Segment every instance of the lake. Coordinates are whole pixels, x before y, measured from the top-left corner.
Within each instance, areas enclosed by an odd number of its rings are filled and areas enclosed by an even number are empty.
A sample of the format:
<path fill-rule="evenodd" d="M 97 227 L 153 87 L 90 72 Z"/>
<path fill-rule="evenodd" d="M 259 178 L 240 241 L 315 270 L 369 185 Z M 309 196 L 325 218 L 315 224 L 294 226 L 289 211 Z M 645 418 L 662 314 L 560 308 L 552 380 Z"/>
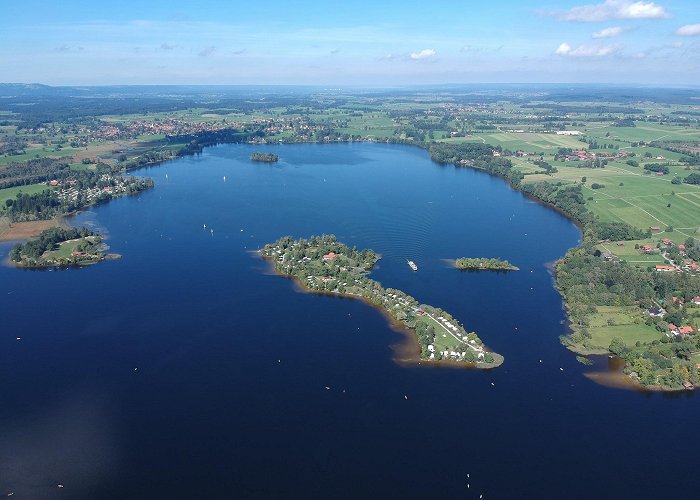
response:
<path fill-rule="evenodd" d="M 566 332 L 565 313 L 547 266 L 580 241 L 580 232 L 569 220 L 513 190 L 502 180 L 474 170 L 437 165 L 422 149 L 387 144 L 279 145 L 224 145 L 136 173 L 154 178 L 156 189 L 91 208 L 72 221 L 104 231 L 112 250 L 124 258 L 81 269 L 32 271 L 0 266 L 0 494 L 15 492 L 16 498 L 466 498 L 693 498 L 700 481 L 691 471 L 700 442 L 691 417 L 700 414 L 700 401 L 691 394 L 648 394 L 600 386 L 583 375 L 591 371 L 559 344 L 558 337 Z M 355 300 L 300 293 L 291 280 L 276 276 L 252 251 L 285 235 L 301 237 L 331 232 L 348 245 L 375 250 L 384 256 L 370 277 L 452 314 L 506 360 L 502 368 L 488 371 L 397 364 L 392 356 L 403 339 L 381 312 Z M 444 262 L 462 256 L 505 258 L 522 270 L 509 273 L 463 273 Z M 281 157 L 276 165 L 250 162 L 252 151 L 272 151 Z M 420 270 L 413 274 L 405 259 L 415 260 Z M 0 243 L 4 259 L 12 245 Z"/>

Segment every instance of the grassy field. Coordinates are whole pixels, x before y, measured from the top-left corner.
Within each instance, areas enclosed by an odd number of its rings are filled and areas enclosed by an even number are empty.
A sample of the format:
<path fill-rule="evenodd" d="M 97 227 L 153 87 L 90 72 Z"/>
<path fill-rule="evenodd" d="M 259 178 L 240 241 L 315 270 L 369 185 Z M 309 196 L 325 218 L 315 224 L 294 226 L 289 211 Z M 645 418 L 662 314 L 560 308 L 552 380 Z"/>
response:
<path fill-rule="evenodd" d="M 528 175 L 523 182 L 530 183 L 545 180 L 552 182 L 580 183 L 584 176 L 587 182 L 583 186 L 583 192 L 587 200 L 587 207 L 603 221 L 622 221 L 644 230 L 656 225 L 664 229 L 672 226 L 675 231 L 663 235 L 680 243 L 689 237 L 699 237 L 698 230 L 700 223 L 700 186 L 685 184 L 675 185 L 671 183 L 672 176 L 644 175 L 642 168 L 635 168 L 618 161 L 610 164 L 605 168 L 577 168 L 574 161 L 565 165 L 557 164 L 558 172 L 550 176 L 542 174 Z M 593 183 L 601 184 L 606 187 L 599 189 L 591 189 Z"/>
<path fill-rule="evenodd" d="M 69 258 L 74 250 L 75 252 L 78 246 L 82 242 L 82 238 L 78 239 L 70 240 L 59 244 L 58 249 L 50 251 L 45 252 L 42 258 L 58 259 L 59 258 Z"/>
<path fill-rule="evenodd" d="M 527 132 L 519 133 L 515 133 L 498 131 L 494 133 L 475 134 L 468 137 L 456 137 L 442 140 L 445 142 L 481 142 L 511 150 L 511 151 L 524 150 L 530 152 L 555 152 L 560 148 L 567 148 L 578 149 L 586 147 L 588 145 L 580 141 L 576 137 L 570 136 L 557 135 L 553 133 L 531 133 Z"/>
<path fill-rule="evenodd" d="M 639 342 L 644 343 L 660 339 L 662 335 L 655 327 L 644 324 L 640 309 L 635 306 L 626 307 L 608 306 L 597 306 L 598 312 L 590 316 L 590 325 L 588 329 L 592 336 L 591 343 L 607 349 L 614 337 L 620 337 L 629 345 Z M 609 325 L 609 321 L 614 324 Z"/>

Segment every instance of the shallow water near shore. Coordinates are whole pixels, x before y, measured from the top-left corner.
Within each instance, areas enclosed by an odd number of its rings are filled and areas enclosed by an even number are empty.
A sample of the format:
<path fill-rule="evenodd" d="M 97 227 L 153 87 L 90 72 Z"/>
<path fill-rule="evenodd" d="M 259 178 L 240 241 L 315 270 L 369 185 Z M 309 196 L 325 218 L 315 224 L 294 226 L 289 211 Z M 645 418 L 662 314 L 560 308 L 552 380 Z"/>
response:
<path fill-rule="evenodd" d="M 282 145 L 276 146 L 225 145 L 134 173 L 154 177 L 156 187 L 136 197 L 118 199 L 75 216 L 70 223 L 108 230 L 108 245 L 123 258 L 75 270 L 35 272 L 0 266 L 0 494 L 14 493 L 21 498 L 422 498 L 631 498 L 693 498 L 700 482 L 693 474 L 677 474 L 693 461 L 700 437 L 681 424 L 700 411 L 695 394 L 654 394 L 604 387 L 585 377 L 592 368 L 581 365 L 557 340 L 566 330 L 561 300 L 546 266 L 579 242 L 580 230 L 561 215 L 524 197 L 498 178 L 480 172 L 434 164 L 423 149 L 380 144 Z M 275 275 L 252 251 L 287 234 L 300 237 L 331 232 L 348 245 L 372 249 L 383 255 L 370 277 L 449 312 L 506 359 L 501 368 L 485 371 L 400 363 L 403 338 L 379 311 L 357 300 L 295 292 L 294 282 Z M 463 256 L 499 257 L 522 269 L 512 273 L 461 273 L 443 261 Z M 252 151 L 271 151 L 281 158 L 274 166 L 249 161 Z M 0 256 L 6 257 L 11 245 L 0 242 Z M 418 272 L 410 271 L 405 259 L 416 261 Z"/>

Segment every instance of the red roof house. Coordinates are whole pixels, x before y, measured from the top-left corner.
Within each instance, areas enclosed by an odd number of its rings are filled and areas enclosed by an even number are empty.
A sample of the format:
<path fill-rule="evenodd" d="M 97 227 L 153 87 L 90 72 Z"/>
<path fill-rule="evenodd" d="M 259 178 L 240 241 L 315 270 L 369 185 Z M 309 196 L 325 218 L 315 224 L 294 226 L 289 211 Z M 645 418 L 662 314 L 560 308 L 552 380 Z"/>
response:
<path fill-rule="evenodd" d="M 336 258 L 337 256 L 338 255 L 333 252 L 331 252 L 323 256 L 323 260 L 332 260 Z"/>
<path fill-rule="evenodd" d="M 663 265 L 656 265 L 656 270 L 666 272 L 675 271 L 675 269 L 673 266 Z"/>
<path fill-rule="evenodd" d="M 688 335 L 694 333 L 694 331 L 692 327 L 690 326 L 683 326 L 678 329 L 679 333 L 682 334 Z"/>

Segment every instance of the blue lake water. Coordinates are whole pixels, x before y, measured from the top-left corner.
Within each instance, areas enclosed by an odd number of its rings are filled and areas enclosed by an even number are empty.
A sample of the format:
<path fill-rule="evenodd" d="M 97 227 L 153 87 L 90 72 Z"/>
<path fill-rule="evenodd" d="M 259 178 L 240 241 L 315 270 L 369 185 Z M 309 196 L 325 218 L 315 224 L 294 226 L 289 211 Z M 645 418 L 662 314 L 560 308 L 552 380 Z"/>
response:
<path fill-rule="evenodd" d="M 282 158 L 275 166 L 250 162 L 253 145 L 225 145 L 137 173 L 155 178 L 155 190 L 95 207 L 73 219 L 106 232 L 111 249 L 124 258 L 77 270 L 29 271 L 0 266 L 0 494 L 15 492 L 16 498 L 418 498 L 693 498 L 700 481 L 692 471 L 700 441 L 692 423 L 700 405 L 693 395 L 653 395 L 604 387 L 583 376 L 592 369 L 579 364 L 557 341 L 566 330 L 561 300 L 546 266 L 579 242 L 580 232 L 571 222 L 509 188 L 502 180 L 480 172 L 437 165 L 420 149 L 394 145 L 365 144 L 305 145 L 267 147 Z M 302 237 L 331 232 L 347 244 L 371 248 L 384 255 L 371 277 L 450 312 L 506 359 L 503 367 L 490 371 L 400 365 L 393 361 L 393 346 L 403 340 L 380 312 L 358 301 L 299 293 L 291 281 L 274 275 L 251 251 L 286 234 Z M 443 260 L 463 256 L 506 258 L 522 269 L 512 273 L 460 273 Z M 420 266 L 416 274 L 407 267 L 407 257 Z M 6 256 L 11 245 L 0 243 L 0 255 Z"/>

